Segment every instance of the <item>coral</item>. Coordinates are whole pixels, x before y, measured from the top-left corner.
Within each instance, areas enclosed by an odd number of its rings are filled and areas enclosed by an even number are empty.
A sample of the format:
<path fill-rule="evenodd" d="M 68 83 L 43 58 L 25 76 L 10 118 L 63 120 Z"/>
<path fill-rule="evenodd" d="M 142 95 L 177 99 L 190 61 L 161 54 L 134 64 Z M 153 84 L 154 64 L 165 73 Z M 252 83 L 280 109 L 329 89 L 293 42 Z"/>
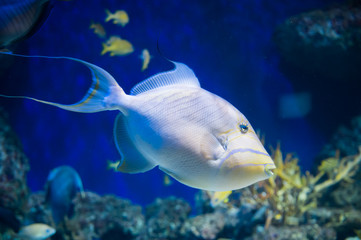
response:
<path fill-rule="evenodd" d="M 186 239 L 201 239 L 208 240 L 215 239 L 223 229 L 225 225 L 225 219 L 223 214 L 217 212 L 215 213 L 210 213 L 202 215 L 197 216 L 193 218 L 187 219 L 183 226 L 181 230 L 181 235 Z"/>
<path fill-rule="evenodd" d="M 326 158 L 335 156 L 337 150 L 341 157 L 357 154 L 358 150 L 358 146 L 361 146 L 361 116 L 357 116 L 351 120 L 350 126 L 345 126 L 343 125 L 339 127 L 333 135 L 330 141 L 325 145 L 320 153 L 317 158 L 319 161 Z"/>
<path fill-rule="evenodd" d="M 335 229 L 337 233 L 337 239 L 344 239 L 354 235 L 354 230 L 360 228 L 361 224 L 361 211 L 354 209 L 330 208 L 316 208 L 308 211 L 307 215 L 308 222 L 331 227 Z"/>
<path fill-rule="evenodd" d="M 319 162 L 326 158 L 331 159 L 335 156 L 342 157 L 357 154 L 358 146 L 361 146 L 361 116 L 357 116 L 351 120 L 350 126 L 340 126 L 333 135 L 330 141 L 324 147 L 316 159 L 316 162 Z M 327 204 L 341 207 L 346 206 L 352 206 L 356 208 L 361 208 L 361 173 L 360 168 L 355 174 L 352 181 L 344 182 L 337 186 L 330 194 L 326 194 L 323 199 Z"/>
<path fill-rule="evenodd" d="M 289 153 L 284 160 L 279 145 L 273 154 L 273 158 L 277 167 L 274 172 L 274 176 L 267 181 L 263 182 L 263 186 L 267 196 L 267 200 L 270 205 L 272 212 L 269 216 L 273 216 L 274 219 L 281 219 L 282 223 L 290 225 L 298 225 L 303 219 L 304 213 L 318 205 L 318 200 L 324 192 L 324 190 L 342 181 L 351 181 L 356 172 L 357 168 L 361 161 L 361 147 L 359 155 L 349 156 L 340 159 L 336 157 L 332 159 L 326 159 L 321 163 L 318 174 L 314 176 L 307 172 L 303 176 L 298 165 L 298 159 Z M 329 161 L 334 164 L 332 168 L 325 167 Z"/>
<path fill-rule="evenodd" d="M 25 211 L 24 222 L 29 223 L 44 223 L 50 226 L 55 226 L 52 218 L 52 214 L 50 209 L 45 203 L 45 195 L 43 191 L 35 193 L 30 194 L 30 195 L 26 204 Z"/>
<path fill-rule="evenodd" d="M 358 113 L 356 109 L 343 109 L 343 106 L 359 101 L 360 97 L 357 90 L 359 85 L 359 76 L 361 65 L 361 6 L 355 6 L 341 5 L 326 9 L 318 9 L 292 16 L 285 21 L 276 28 L 273 39 L 280 53 L 281 57 L 279 66 L 281 70 L 291 81 L 296 92 L 308 91 L 312 96 L 312 103 L 313 111 L 324 116 L 320 119 L 317 114 L 312 121 L 318 123 L 318 128 L 323 130 L 325 134 L 331 131 L 345 116 L 348 117 Z M 333 96 L 349 96 L 349 99 L 343 98 L 343 102 Z M 336 116 L 332 110 L 336 108 L 341 109 Z M 326 101 L 333 108 L 325 106 Z M 324 123 L 327 118 L 328 124 Z"/>
<path fill-rule="evenodd" d="M 204 204 L 197 203 L 198 207 L 203 211 L 220 214 L 226 219 L 221 236 L 242 238 L 251 234 L 262 224 L 264 229 L 269 229 L 271 225 L 278 226 L 298 226 L 308 223 L 320 223 L 311 219 L 317 219 L 315 215 L 310 216 L 309 212 L 313 211 L 324 204 L 320 200 L 331 187 L 340 184 L 347 182 L 352 182 L 355 174 L 361 161 L 361 152 L 357 155 L 340 158 L 336 156 L 326 159 L 320 164 L 317 175 L 313 175 L 308 172 L 302 173 L 298 164 L 298 159 L 292 154 L 287 154 L 284 159 L 279 144 L 272 155 L 274 161 L 277 167 L 274 171 L 274 176 L 265 181 L 263 181 L 246 188 L 234 191 L 229 197 L 227 204 L 220 205 L 212 209 L 209 205 L 210 200 L 206 193 L 198 194 L 196 200 Z M 328 227 L 338 227 L 338 222 L 329 220 Z"/>
<path fill-rule="evenodd" d="M 351 48 L 354 46 L 358 46 L 361 42 L 361 9 L 356 7 L 351 8 L 345 7 L 337 7 L 326 10 L 316 10 L 300 14 L 292 17 L 286 20 L 282 27 L 285 28 L 291 28 L 287 30 L 294 29 L 297 41 L 296 44 L 305 45 L 311 45 L 316 48 L 320 47 L 337 46 L 337 45 L 345 49 Z"/>
<path fill-rule="evenodd" d="M 188 203 L 181 199 L 179 199 L 172 197 L 164 199 L 157 198 L 155 202 L 150 205 L 146 207 L 147 229 L 147 234 L 150 239 L 179 239 L 179 232 L 184 222 L 187 219 L 191 209 Z"/>
<path fill-rule="evenodd" d="M 296 15 L 289 18 L 279 26 L 274 34 L 274 38 L 277 45 L 286 58 L 292 53 L 302 54 L 301 49 L 311 52 L 311 50 L 316 50 L 325 49 L 340 53 L 355 50 L 355 49 L 360 50 L 361 38 L 361 8 L 356 6 L 351 7 L 347 6 L 340 6 L 322 10 L 314 10 Z"/>
<path fill-rule="evenodd" d="M 207 191 L 200 191 L 196 195 L 196 205 L 198 209 L 202 214 L 211 213 L 222 214 L 224 221 L 224 227 L 219 233 L 218 237 L 227 238 L 232 238 L 241 239 L 252 234 L 257 224 L 264 223 L 266 219 L 266 212 L 269 207 L 267 201 L 260 202 L 255 200 L 254 191 L 250 191 L 258 188 L 256 183 L 253 187 L 249 187 L 233 191 L 231 195 L 229 195 L 226 203 L 223 203 L 213 207 L 210 204 L 212 195 L 208 194 Z M 261 191 L 264 191 L 263 186 Z"/>
<path fill-rule="evenodd" d="M 316 224 L 311 225 L 306 225 L 298 227 L 283 226 L 281 227 L 271 227 L 265 231 L 260 231 L 254 234 L 252 237 L 246 238 L 246 240 L 262 240 L 266 239 L 289 240 L 314 240 L 318 239 L 329 240 L 336 240 L 336 232 L 332 228 L 322 227 Z"/>
<path fill-rule="evenodd" d="M 137 237 L 145 228 L 145 223 L 144 216 L 142 215 L 140 206 L 132 205 L 130 201 L 118 198 L 112 195 L 100 196 L 94 193 L 89 192 L 85 192 L 84 195 L 78 194 L 74 201 L 74 216 L 66 222 L 66 232 L 70 232 L 68 239 L 74 239 L 81 240 L 92 239 L 93 237 L 100 238 L 103 240 L 116 239 L 132 239 Z"/>
<path fill-rule="evenodd" d="M 26 176 L 29 169 L 28 159 L 23 152 L 21 144 L 7 121 L 5 114 L 1 108 L 0 110 L 0 206 L 18 213 L 22 213 L 23 209 L 28 193 L 28 188 L 26 182 Z"/>
<path fill-rule="evenodd" d="M 345 183 L 341 184 L 340 185 L 340 186 L 332 191 L 329 197 L 331 198 L 332 204 L 339 207 L 348 206 L 352 206 L 356 208 L 357 209 L 361 209 L 361 188 L 359 184 Z M 358 179 L 358 182 L 360 182 L 360 179 Z"/>

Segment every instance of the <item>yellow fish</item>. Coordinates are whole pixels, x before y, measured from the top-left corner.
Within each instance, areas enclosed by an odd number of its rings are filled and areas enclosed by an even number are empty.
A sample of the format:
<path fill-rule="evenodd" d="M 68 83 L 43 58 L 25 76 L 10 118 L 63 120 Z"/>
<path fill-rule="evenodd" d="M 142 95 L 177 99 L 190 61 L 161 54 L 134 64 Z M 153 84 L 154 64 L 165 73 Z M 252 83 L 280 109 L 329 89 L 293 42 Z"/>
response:
<path fill-rule="evenodd" d="M 151 58 L 151 56 L 148 50 L 147 49 L 143 49 L 141 56 L 141 58 L 143 61 L 142 67 L 141 71 L 143 71 L 148 68 L 149 63 Z"/>
<path fill-rule="evenodd" d="M 94 29 L 94 33 L 101 38 L 105 38 L 106 34 L 106 32 L 104 28 L 100 23 L 96 23 L 92 22 L 89 28 L 92 29 Z"/>
<path fill-rule="evenodd" d="M 121 37 L 115 36 L 113 36 L 109 38 L 109 40 L 105 43 L 103 43 L 103 49 L 101 53 L 101 55 L 103 55 L 108 52 L 110 52 L 110 56 L 124 56 L 129 54 L 133 52 L 134 50 L 132 45 L 129 41 L 119 38 Z"/>
<path fill-rule="evenodd" d="M 217 206 L 222 203 L 227 203 L 229 200 L 229 195 L 233 192 L 231 191 L 223 191 L 219 192 L 215 192 L 213 193 L 207 192 L 211 199 L 211 206 L 213 207 Z"/>
<path fill-rule="evenodd" d="M 35 223 L 30 225 L 22 227 L 17 235 L 18 238 L 26 240 L 41 240 L 46 239 L 55 234 L 56 230 L 53 228 L 45 224 L 39 223 Z"/>
<path fill-rule="evenodd" d="M 354 231 L 359 239 L 361 239 L 361 229 L 359 230 L 355 229 Z"/>
<path fill-rule="evenodd" d="M 119 25 L 121 25 L 123 28 L 129 21 L 129 17 L 126 11 L 122 10 L 119 10 L 114 13 L 112 13 L 108 10 L 106 10 L 107 16 L 105 20 L 105 22 L 107 22 L 111 20 L 113 20 L 113 23 Z"/>
<path fill-rule="evenodd" d="M 169 186 L 173 183 L 169 176 L 165 174 L 164 177 L 163 182 L 165 186 Z"/>
<path fill-rule="evenodd" d="M 282 215 L 278 213 L 278 215 L 277 213 L 274 217 L 274 219 L 279 220 L 283 219 L 282 218 Z"/>
<path fill-rule="evenodd" d="M 119 164 L 120 166 L 121 160 L 119 160 L 115 162 L 109 161 L 109 159 L 107 165 L 108 169 L 114 169 L 112 170 L 117 171 Z"/>

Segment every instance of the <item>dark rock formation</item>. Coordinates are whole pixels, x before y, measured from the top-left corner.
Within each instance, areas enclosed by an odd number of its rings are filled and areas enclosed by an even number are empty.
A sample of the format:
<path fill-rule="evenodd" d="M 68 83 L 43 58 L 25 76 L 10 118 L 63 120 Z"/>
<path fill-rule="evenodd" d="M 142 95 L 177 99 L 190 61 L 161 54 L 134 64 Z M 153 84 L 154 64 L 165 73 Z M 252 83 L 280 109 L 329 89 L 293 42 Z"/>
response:
<path fill-rule="evenodd" d="M 361 100 L 361 95 L 359 94 L 361 63 L 361 8 L 360 4 L 351 4 L 325 9 L 321 9 L 303 13 L 290 17 L 278 27 L 274 34 L 274 40 L 281 54 L 280 69 L 285 74 L 292 84 L 295 92 L 306 92 L 310 94 L 312 101 L 312 109 L 307 118 L 313 125 L 327 137 L 342 121 L 360 113 L 358 104 Z"/>
<path fill-rule="evenodd" d="M 183 226 L 181 230 L 181 234 L 184 239 L 200 239 L 205 240 L 216 239 L 225 226 L 225 218 L 223 214 L 217 212 L 215 213 L 210 213 L 197 216 L 193 218 L 188 219 Z"/>
<path fill-rule="evenodd" d="M 332 137 L 330 141 L 325 145 L 320 153 L 317 158 L 320 160 L 330 157 L 334 157 L 336 155 L 336 151 L 339 151 L 340 157 L 350 156 L 358 153 L 358 147 L 361 146 L 361 115 L 352 119 L 350 126 L 342 125 L 334 132 Z"/>
<path fill-rule="evenodd" d="M 322 160 L 330 157 L 334 157 L 338 154 L 340 158 L 347 156 L 351 156 L 357 154 L 361 145 L 361 115 L 352 119 L 349 126 L 342 125 L 336 130 L 331 139 L 324 147 L 317 157 L 315 161 L 315 166 L 319 165 Z M 332 191 L 326 192 L 323 197 L 324 201 L 322 201 L 325 206 L 349 207 L 351 206 L 358 209 L 361 209 L 361 171 L 359 167 L 355 174 L 352 178 L 354 182 L 343 182 L 332 188 Z"/>
<path fill-rule="evenodd" d="M 322 227 L 316 224 L 310 225 L 305 225 L 297 227 L 291 227 L 287 226 L 279 227 L 275 227 L 271 226 L 268 230 L 255 233 L 252 237 L 246 238 L 248 240 L 262 240 L 266 239 L 289 240 L 314 240 L 318 239 L 329 240 L 336 240 L 336 232 L 332 228 Z"/>
<path fill-rule="evenodd" d="M 316 10 L 299 14 L 288 19 L 280 25 L 274 35 L 275 42 L 280 50 L 282 55 L 287 63 L 293 65 L 310 73 L 319 73 L 327 78 L 349 80 L 348 76 L 351 74 L 358 74 L 361 66 L 361 6 L 351 6 L 347 5 L 323 10 Z"/>
<path fill-rule="evenodd" d="M 179 239 L 180 235 L 179 234 L 181 228 L 183 224 L 186 220 L 191 210 L 190 205 L 182 199 L 178 199 L 173 197 L 168 198 L 164 199 L 157 198 L 155 202 L 150 205 L 146 207 L 147 229 L 147 234 L 150 239 Z"/>
<path fill-rule="evenodd" d="M 89 192 L 85 192 L 84 197 L 79 194 L 74 200 L 74 215 L 68 222 L 66 227 L 73 237 L 77 236 L 80 239 L 90 239 L 93 237 L 99 238 L 103 240 L 120 239 L 135 239 L 145 228 L 145 220 L 140 206 L 132 205 L 130 201 L 118 198 L 112 195 L 100 196 L 94 193 Z"/>
<path fill-rule="evenodd" d="M 46 205 L 45 204 L 45 196 L 44 192 L 39 192 L 35 193 L 31 193 L 29 197 L 26 205 L 26 209 L 25 213 L 24 222 L 31 223 L 44 223 L 50 226 L 53 226 L 54 224 L 52 217 L 51 209 Z"/>
<path fill-rule="evenodd" d="M 312 223 L 317 224 L 321 226 L 332 226 L 337 234 L 337 239 L 345 239 L 348 237 L 352 237 L 356 235 L 353 230 L 358 229 L 361 224 L 361 210 L 342 208 L 316 208 L 308 211 L 309 222 Z"/>
<path fill-rule="evenodd" d="M 22 146 L 19 140 L 8 123 L 6 115 L 0 108 L 0 207 L 1 207 L 21 213 L 25 204 L 28 193 L 28 189 L 26 179 L 26 175 L 29 170 L 28 160 L 24 153 L 23 154 Z"/>

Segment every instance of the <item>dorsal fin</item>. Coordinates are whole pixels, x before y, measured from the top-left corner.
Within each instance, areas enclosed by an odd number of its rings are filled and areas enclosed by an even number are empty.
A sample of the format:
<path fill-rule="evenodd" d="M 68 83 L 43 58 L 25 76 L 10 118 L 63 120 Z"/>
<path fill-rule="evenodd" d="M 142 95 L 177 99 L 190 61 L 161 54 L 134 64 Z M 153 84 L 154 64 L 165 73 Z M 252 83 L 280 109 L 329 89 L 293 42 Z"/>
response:
<path fill-rule="evenodd" d="M 199 81 L 192 70 L 187 66 L 185 64 L 171 61 L 175 66 L 173 70 L 165 72 L 160 73 L 152 76 L 133 87 L 130 93 L 132 95 L 137 95 L 144 92 L 161 87 L 172 85 L 182 85 L 189 86 L 200 87 Z"/>

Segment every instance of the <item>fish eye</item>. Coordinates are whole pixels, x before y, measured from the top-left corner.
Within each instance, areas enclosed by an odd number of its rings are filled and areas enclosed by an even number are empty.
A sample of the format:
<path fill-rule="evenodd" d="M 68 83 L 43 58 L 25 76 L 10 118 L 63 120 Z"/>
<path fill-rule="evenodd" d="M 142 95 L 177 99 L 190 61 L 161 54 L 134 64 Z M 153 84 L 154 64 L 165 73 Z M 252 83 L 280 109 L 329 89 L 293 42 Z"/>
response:
<path fill-rule="evenodd" d="M 245 134 L 245 132 L 246 134 L 248 130 L 248 126 L 246 124 L 242 124 L 239 126 L 240 128 L 241 133 Z"/>

